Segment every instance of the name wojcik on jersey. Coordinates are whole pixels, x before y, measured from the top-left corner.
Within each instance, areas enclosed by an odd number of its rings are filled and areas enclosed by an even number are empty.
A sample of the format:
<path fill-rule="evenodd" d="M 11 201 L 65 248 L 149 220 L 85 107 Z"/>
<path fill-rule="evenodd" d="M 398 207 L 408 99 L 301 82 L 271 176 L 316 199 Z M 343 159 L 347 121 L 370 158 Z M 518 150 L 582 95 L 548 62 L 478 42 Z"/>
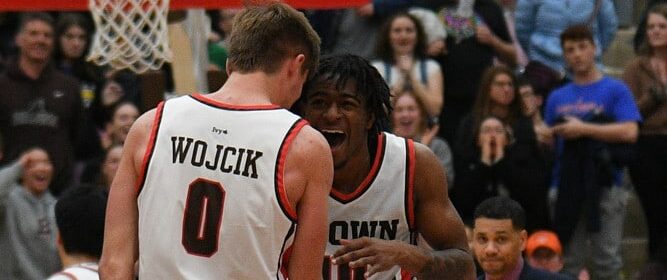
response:
<path fill-rule="evenodd" d="M 184 164 L 186 161 L 196 167 L 201 167 L 213 170 L 220 170 L 221 172 L 233 174 L 256 179 L 258 178 L 256 163 L 257 160 L 262 157 L 263 152 L 245 148 L 241 148 L 216 144 L 213 152 L 208 152 L 209 148 L 209 144 L 204 141 L 182 136 L 171 136 L 172 148 L 172 163 Z"/>

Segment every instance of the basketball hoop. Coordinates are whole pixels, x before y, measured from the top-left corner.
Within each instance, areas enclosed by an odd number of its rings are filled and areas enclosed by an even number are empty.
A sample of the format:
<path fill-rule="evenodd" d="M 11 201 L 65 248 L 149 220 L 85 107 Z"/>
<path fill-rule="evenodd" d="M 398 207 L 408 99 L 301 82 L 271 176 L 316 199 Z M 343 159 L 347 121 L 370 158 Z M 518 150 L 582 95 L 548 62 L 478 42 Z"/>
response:
<path fill-rule="evenodd" d="M 109 65 L 115 69 L 129 69 L 136 73 L 142 73 L 149 70 L 159 70 L 165 61 L 171 62 L 172 56 L 168 40 L 167 17 L 169 6 L 169 0 L 89 0 L 89 8 L 95 22 L 96 30 L 88 60 L 100 65 Z"/>

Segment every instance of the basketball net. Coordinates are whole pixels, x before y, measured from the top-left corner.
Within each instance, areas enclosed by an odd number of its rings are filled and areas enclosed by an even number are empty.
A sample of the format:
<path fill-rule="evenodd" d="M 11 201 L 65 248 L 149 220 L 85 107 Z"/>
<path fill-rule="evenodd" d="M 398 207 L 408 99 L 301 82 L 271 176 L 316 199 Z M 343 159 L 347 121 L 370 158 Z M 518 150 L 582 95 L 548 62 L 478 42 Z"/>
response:
<path fill-rule="evenodd" d="M 172 56 L 168 40 L 167 17 L 169 5 L 169 0 L 89 0 L 89 7 L 96 26 L 96 30 L 88 60 L 100 65 L 109 65 L 115 69 L 129 69 L 136 73 L 142 73 L 149 70 L 159 70 L 164 62 L 171 62 Z"/>

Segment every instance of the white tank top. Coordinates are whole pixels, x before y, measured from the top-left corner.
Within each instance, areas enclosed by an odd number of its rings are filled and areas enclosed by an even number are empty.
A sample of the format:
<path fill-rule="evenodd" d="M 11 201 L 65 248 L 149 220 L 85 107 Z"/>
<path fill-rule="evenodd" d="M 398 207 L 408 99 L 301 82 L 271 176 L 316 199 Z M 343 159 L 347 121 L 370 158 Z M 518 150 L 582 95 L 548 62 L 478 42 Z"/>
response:
<path fill-rule="evenodd" d="M 328 200 L 329 218 L 329 233 L 323 271 L 324 280 L 364 279 L 365 269 L 351 269 L 346 265 L 338 266 L 331 263 L 331 257 L 340 247 L 340 239 L 353 239 L 366 236 L 388 240 L 398 240 L 408 243 L 415 244 L 413 234 L 414 230 L 413 193 L 414 171 L 414 142 L 388 133 L 379 134 L 375 158 L 369 173 L 363 182 L 351 194 L 343 194 L 332 188 L 331 194 Z M 410 275 L 396 266 L 389 270 L 376 274 L 369 279 L 410 279 Z"/>
<path fill-rule="evenodd" d="M 307 123 L 288 111 L 273 105 L 241 106 L 221 103 L 201 95 L 178 97 L 161 103 L 158 107 L 149 146 L 144 157 L 144 165 L 138 181 L 139 237 L 139 279 L 286 279 L 286 262 L 294 236 L 296 221 L 296 209 L 289 205 L 283 183 L 284 166 L 287 149 L 296 134 Z"/>
<path fill-rule="evenodd" d="M 82 263 L 66 267 L 65 269 L 49 277 L 47 280 L 99 280 L 98 268 L 98 264 L 93 262 L 87 263 Z"/>

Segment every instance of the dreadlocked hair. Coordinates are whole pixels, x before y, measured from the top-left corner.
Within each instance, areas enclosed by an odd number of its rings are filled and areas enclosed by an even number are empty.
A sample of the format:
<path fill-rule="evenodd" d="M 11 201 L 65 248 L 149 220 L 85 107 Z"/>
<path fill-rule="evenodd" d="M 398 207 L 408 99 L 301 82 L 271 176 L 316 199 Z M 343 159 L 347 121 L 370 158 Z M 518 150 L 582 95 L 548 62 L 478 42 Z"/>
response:
<path fill-rule="evenodd" d="M 360 96 L 364 101 L 367 112 L 375 117 L 375 122 L 368 134 L 376 134 L 390 129 L 390 116 L 392 108 L 390 101 L 390 91 L 384 80 L 376 69 L 365 59 L 359 56 L 349 54 L 325 56 L 321 59 L 318 69 L 311 76 L 304 85 L 303 92 L 308 92 L 315 84 L 323 82 L 329 82 L 334 84 L 337 90 L 342 90 L 350 79 L 355 82 L 356 90 L 356 94 Z M 304 105 L 307 101 L 307 95 L 303 93 L 299 101 Z"/>
<path fill-rule="evenodd" d="M 389 88 L 384 80 L 377 70 L 365 59 L 360 56 L 348 54 L 323 56 L 320 61 L 319 66 L 304 85 L 301 97 L 297 103 L 297 108 L 302 108 L 307 102 L 307 93 L 316 83 L 328 82 L 334 84 L 337 90 L 342 90 L 350 79 L 355 82 L 356 94 L 361 97 L 365 104 L 366 111 L 375 118 L 374 124 L 368 132 L 368 141 L 370 152 L 374 154 L 377 143 L 377 137 L 379 133 L 390 130 L 390 117 L 392 109 L 390 101 L 390 92 Z"/>

